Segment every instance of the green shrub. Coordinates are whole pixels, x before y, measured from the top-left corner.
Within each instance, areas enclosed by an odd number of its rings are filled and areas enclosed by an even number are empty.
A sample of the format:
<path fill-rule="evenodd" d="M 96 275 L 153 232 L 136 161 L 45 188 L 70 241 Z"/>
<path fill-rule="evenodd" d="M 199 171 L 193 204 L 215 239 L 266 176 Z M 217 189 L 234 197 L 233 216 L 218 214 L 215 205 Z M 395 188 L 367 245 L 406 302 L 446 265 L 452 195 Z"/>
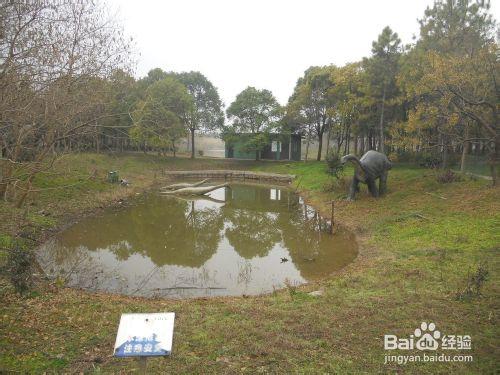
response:
<path fill-rule="evenodd" d="M 417 153 L 415 156 L 415 161 L 419 166 L 427 168 L 433 168 L 431 169 L 438 168 L 441 164 L 441 160 L 440 156 L 434 153 L 422 152 L 424 153 Z"/>
<path fill-rule="evenodd" d="M 322 191 L 326 193 L 330 193 L 334 192 L 339 193 L 344 193 L 348 190 L 349 186 L 349 181 L 343 176 L 339 177 L 341 178 L 334 179 L 330 179 L 322 185 L 321 190 Z"/>
<path fill-rule="evenodd" d="M 438 173 L 436 177 L 437 181 L 442 184 L 447 183 L 451 183 L 461 181 L 462 179 L 461 175 L 457 174 L 450 170 L 446 170 Z"/>
<path fill-rule="evenodd" d="M 6 269 L 11 282 L 18 293 L 23 294 L 29 291 L 33 285 L 32 273 L 35 259 L 32 251 L 25 249 L 18 245 L 14 245 L 11 249 L 8 254 Z"/>
<path fill-rule="evenodd" d="M 344 167 L 342 163 L 341 164 L 341 159 L 340 155 L 332 150 L 329 151 L 325 159 L 328 168 L 328 172 L 334 176 L 335 178 L 339 179 L 342 175 Z"/>
<path fill-rule="evenodd" d="M 466 286 L 462 291 L 457 292 L 456 297 L 457 300 L 466 300 L 470 299 L 475 296 L 480 296 L 482 287 L 487 280 L 488 280 L 489 272 L 484 264 L 479 264 L 475 272 L 471 274 L 469 270 L 467 275 Z"/>

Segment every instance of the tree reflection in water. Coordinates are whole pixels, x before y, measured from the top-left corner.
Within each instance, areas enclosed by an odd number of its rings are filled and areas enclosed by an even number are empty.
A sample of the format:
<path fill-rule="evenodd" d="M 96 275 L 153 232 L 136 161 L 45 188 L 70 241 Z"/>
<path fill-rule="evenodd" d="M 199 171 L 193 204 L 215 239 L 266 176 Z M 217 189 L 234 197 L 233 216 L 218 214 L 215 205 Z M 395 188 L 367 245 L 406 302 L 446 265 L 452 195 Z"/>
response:
<path fill-rule="evenodd" d="M 350 233 L 340 233 L 334 236 L 329 233 L 330 223 L 320 217 L 316 211 L 302 202 L 298 195 L 286 188 L 232 184 L 232 188 L 221 189 L 213 192 L 208 197 L 192 199 L 159 196 L 155 194 L 147 194 L 135 205 L 117 210 L 110 210 L 99 216 L 82 220 L 42 246 L 39 252 L 40 263 L 47 272 L 53 274 L 66 274 L 70 284 L 92 289 L 103 289 L 130 294 L 186 296 L 255 294 L 270 291 L 284 285 L 285 280 L 298 283 L 327 275 L 349 263 L 356 256 L 356 246 Z M 280 262 L 285 257 L 291 262 Z"/>

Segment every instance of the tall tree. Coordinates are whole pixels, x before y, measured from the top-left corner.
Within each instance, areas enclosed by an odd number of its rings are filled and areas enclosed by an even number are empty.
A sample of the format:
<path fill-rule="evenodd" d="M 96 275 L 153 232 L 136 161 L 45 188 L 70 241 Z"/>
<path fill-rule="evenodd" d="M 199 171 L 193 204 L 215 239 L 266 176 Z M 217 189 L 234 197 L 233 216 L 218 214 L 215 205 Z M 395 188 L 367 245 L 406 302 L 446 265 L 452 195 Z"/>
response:
<path fill-rule="evenodd" d="M 107 82 L 109 99 L 106 107 L 106 111 L 110 116 L 103 121 L 103 126 L 101 132 L 105 139 L 110 137 L 112 145 L 116 148 L 118 147 L 122 152 L 129 140 L 128 132 L 132 124 L 132 119 L 131 114 L 135 105 L 139 98 L 139 94 L 136 88 L 136 82 L 132 75 L 118 68 L 112 75 Z"/>
<path fill-rule="evenodd" d="M 439 147 L 442 155 L 442 167 L 447 168 L 448 150 L 453 143 L 460 143 L 465 154 L 468 144 L 474 141 L 485 142 L 490 149 L 490 163 L 494 166 L 498 161 L 498 141 L 494 135 L 496 127 L 495 114 L 497 110 L 491 107 L 495 97 L 498 103 L 497 72 L 498 48 L 495 38 L 496 24 L 489 12 L 489 1 L 475 2 L 463 0 L 444 0 L 435 2 L 433 6 L 428 8 L 420 22 L 420 38 L 405 59 L 400 77 L 400 84 L 408 93 L 408 100 L 413 104 L 409 111 L 410 129 L 425 136 L 428 147 Z M 462 171 L 466 157 L 462 157 Z M 497 172 L 492 167 L 492 174 Z"/>
<path fill-rule="evenodd" d="M 161 151 L 165 152 L 167 148 L 172 149 L 175 157 L 176 149 L 176 143 L 186 132 L 186 119 L 188 115 L 192 110 L 194 103 L 185 86 L 172 77 L 168 77 L 154 83 L 147 89 L 146 98 L 138 103 L 137 109 L 134 113 L 134 127 L 131 132 L 132 138 L 137 142 L 142 142 L 154 147 Z"/>
<path fill-rule="evenodd" d="M 256 160 L 260 158 L 260 153 L 267 142 L 267 134 L 275 128 L 279 123 L 281 115 L 281 107 L 271 92 L 265 89 L 259 90 L 253 87 L 248 87 L 237 95 L 236 99 L 229 107 L 226 112 L 229 119 L 232 123 L 229 128 L 226 128 L 225 138 L 230 141 L 231 135 L 237 135 L 237 133 L 248 133 L 249 137 L 246 143 L 245 148 L 249 151 L 254 151 L 256 156 Z"/>
<path fill-rule="evenodd" d="M 333 137 L 337 140 L 337 152 L 341 153 L 341 146 L 343 145 L 345 154 L 350 153 L 350 144 L 351 134 L 355 135 L 354 140 L 355 152 L 357 151 L 358 137 L 362 132 L 359 121 L 360 113 L 362 109 L 363 90 L 363 71 L 360 63 L 352 63 L 331 71 L 330 79 L 333 83 L 328 93 L 331 102 L 336 104 L 330 110 L 332 121 L 329 131 L 327 145 L 329 145 L 330 138 Z"/>
<path fill-rule="evenodd" d="M 436 123 L 436 128 L 440 134 L 463 144 L 475 140 L 483 141 L 489 150 L 489 162 L 493 183 L 497 184 L 497 168 L 500 145 L 500 138 L 498 132 L 498 104 L 500 100 L 500 91 L 498 85 L 500 78 L 500 65 L 497 57 L 498 47 L 494 43 L 488 48 L 484 48 L 472 56 L 462 56 L 442 55 L 435 52 L 429 52 L 425 55 L 430 61 L 423 65 L 420 80 L 416 82 L 411 93 L 419 98 L 414 108 L 410 113 L 410 122 L 417 129 L 425 128 L 430 123 Z M 478 129 L 478 136 L 471 136 L 470 123 L 474 123 Z"/>
<path fill-rule="evenodd" d="M 419 20 L 420 26 L 420 38 L 417 43 L 417 48 L 427 51 L 431 50 L 446 54 L 463 55 L 474 55 L 476 51 L 480 49 L 488 42 L 494 42 L 495 22 L 490 12 L 490 0 L 477 1 L 465 0 L 439 0 L 434 2 L 433 6 L 426 9 L 423 18 Z"/>
<path fill-rule="evenodd" d="M 215 130 L 222 128 L 224 121 L 223 105 L 218 94 L 217 90 L 209 80 L 202 73 L 193 72 L 186 72 L 176 75 L 180 82 L 184 84 L 194 101 L 194 105 L 191 111 L 187 113 L 186 123 L 191 135 L 191 158 L 195 158 L 195 131 L 202 130 L 208 131 Z"/>
<path fill-rule="evenodd" d="M 149 70 L 146 76 L 138 80 L 137 85 L 138 83 L 138 89 L 144 93 L 146 92 L 147 88 L 153 84 L 166 78 L 169 77 L 170 74 L 166 72 L 160 68 L 154 68 L 150 70 Z"/>
<path fill-rule="evenodd" d="M 398 94 L 398 88 L 396 84 L 396 77 L 398 73 L 400 50 L 400 45 L 401 41 L 396 33 L 392 31 L 390 27 L 386 26 L 378 37 L 378 39 L 372 43 L 372 56 L 368 59 L 364 59 L 365 68 L 370 78 L 370 87 L 372 95 L 379 103 L 378 107 L 379 117 L 379 152 L 385 152 L 384 141 L 385 135 L 385 128 L 384 124 L 387 120 L 386 115 L 387 108 L 386 104 L 388 100 L 394 99 Z"/>
<path fill-rule="evenodd" d="M 331 97 L 327 94 L 332 85 L 330 78 L 331 71 L 337 67 L 332 66 L 325 67 L 310 67 L 305 73 L 297 82 L 294 92 L 289 101 L 288 106 L 289 111 L 297 112 L 296 118 L 302 118 L 305 122 L 308 134 L 315 133 L 318 141 L 318 146 L 317 161 L 321 160 L 322 152 L 323 136 L 331 122 L 331 114 L 330 109 L 335 104 L 331 102 Z"/>

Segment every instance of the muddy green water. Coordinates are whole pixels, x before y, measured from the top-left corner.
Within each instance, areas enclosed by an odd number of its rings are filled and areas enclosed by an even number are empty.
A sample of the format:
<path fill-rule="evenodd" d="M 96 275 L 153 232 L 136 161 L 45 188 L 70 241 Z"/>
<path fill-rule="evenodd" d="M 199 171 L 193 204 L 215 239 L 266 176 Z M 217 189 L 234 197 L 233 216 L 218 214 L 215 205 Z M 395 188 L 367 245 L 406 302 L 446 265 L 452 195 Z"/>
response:
<path fill-rule="evenodd" d="M 331 236 L 329 221 L 323 219 L 295 193 L 287 188 L 254 185 L 232 184 L 230 188 L 222 188 L 214 191 L 204 198 L 180 198 L 152 193 L 142 196 L 131 206 L 109 210 L 99 216 L 83 219 L 43 245 L 37 253 L 39 262 L 48 275 L 63 277 L 69 286 L 132 295 L 176 297 L 191 297 L 233 295 L 253 295 L 272 291 L 288 284 L 297 285 L 326 276 L 352 262 L 358 252 L 353 235 L 342 231 Z"/>

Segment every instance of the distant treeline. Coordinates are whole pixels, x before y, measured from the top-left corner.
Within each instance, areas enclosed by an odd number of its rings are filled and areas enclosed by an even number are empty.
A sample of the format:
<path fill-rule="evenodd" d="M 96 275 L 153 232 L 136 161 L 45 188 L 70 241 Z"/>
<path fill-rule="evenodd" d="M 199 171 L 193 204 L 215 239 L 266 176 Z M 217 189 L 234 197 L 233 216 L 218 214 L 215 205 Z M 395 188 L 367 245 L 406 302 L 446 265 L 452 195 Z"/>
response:
<path fill-rule="evenodd" d="M 35 176 L 50 167 L 52 161 L 63 152 L 82 151 L 119 151 L 132 150 L 176 153 L 179 141 L 189 136 L 193 158 L 196 154 L 195 133 L 214 132 L 229 143 L 241 133 L 249 134 L 244 148 L 257 153 L 268 143 L 270 132 L 301 134 L 306 144 L 305 159 L 309 158 L 309 143 L 318 142 L 316 159 L 322 158 L 324 143 L 328 153 L 362 153 L 372 148 L 387 153 L 392 160 L 413 161 L 425 157 L 436 158 L 444 169 L 449 165 L 450 154 L 462 155 L 462 165 L 468 152 L 487 154 L 495 183 L 499 148 L 498 125 L 498 108 L 500 102 L 497 24 L 490 14 L 488 1 L 446 0 L 435 2 L 420 19 L 420 36 L 411 44 L 403 46 L 397 34 L 387 26 L 372 44 L 372 55 L 341 67 L 332 65 L 309 67 L 299 79 L 286 106 L 280 106 L 271 92 L 250 87 L 242 91 L 225 111 L 216 87 L 200 72 L 177 73 L 154 69 L 141 79 L 135 79 L 131 72 L 134 64 L 131 44 L 100 2 L 12 1 L 0 3 L 0 148 L 1 152 L 0 197 L 21 206 L 29 193 Z"/>

